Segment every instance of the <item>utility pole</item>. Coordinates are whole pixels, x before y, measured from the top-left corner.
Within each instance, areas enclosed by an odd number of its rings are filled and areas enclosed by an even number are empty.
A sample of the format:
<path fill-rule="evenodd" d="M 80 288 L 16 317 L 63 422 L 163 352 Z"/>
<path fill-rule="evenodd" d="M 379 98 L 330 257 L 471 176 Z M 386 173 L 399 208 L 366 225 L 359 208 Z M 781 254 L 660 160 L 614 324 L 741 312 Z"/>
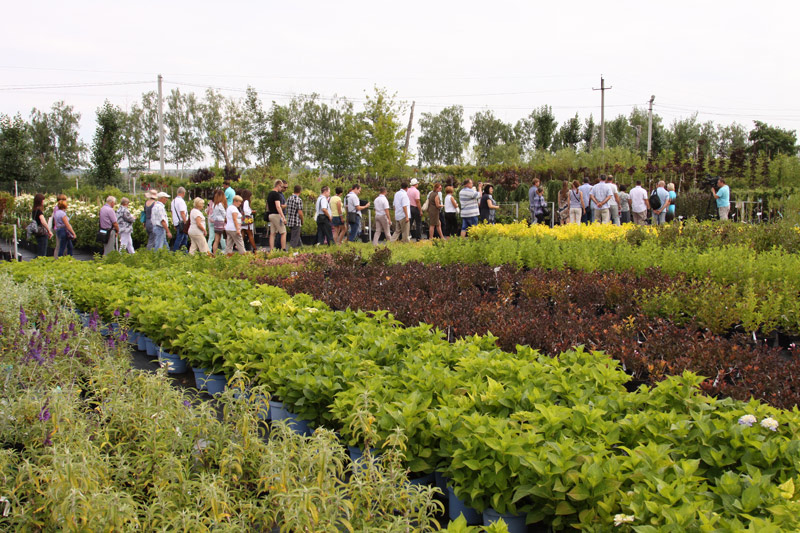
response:
<path fill-rule="evenodd" d="M 655 96 L 651 95 L 649 102 L 648 127 L 647 157 L 648 161 L 651 159 L 652 143 L 652 114 L 653 104 Z"/>
<path fill-rule="evenodd" d="M 407 158 L 408 151 L 409 147 L 413 121 L 415 102 L 416 101 L 412 101 L 412 105 L 411 108 L 409 121 L 406 134 L 404 149 L 404 155 Z"/>
<path fill-rule="evenodd" d="M 163 105 L 162 82 L 162 75 L 158 74 L 158 120 L 159 138 L 160 172 L 163 177 L 165 173 L 165 161 L 164 138 L 163 113 Z"/>
<path fill-rule="evenodd" d="M 599 89 L 593 88 L 593 90 L 597 90 L 601 91 L 601 149 L 604 150 L 605 148 L 605 134 L 604 111 L 604 96 L 605 90 L 609 90 L 613 87 L 605 87 L 604 83 L 604 79 L 601 74 L 601 86 Z"/>

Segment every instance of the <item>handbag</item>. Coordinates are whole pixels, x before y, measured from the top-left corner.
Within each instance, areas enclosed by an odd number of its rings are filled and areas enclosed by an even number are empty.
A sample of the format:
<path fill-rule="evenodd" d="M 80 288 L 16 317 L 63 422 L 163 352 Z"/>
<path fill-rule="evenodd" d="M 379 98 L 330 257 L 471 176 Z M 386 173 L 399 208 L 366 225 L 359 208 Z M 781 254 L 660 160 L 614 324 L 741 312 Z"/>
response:
<path fill-rule="evenodd" d="M 110 229 L 104 229 L 101 227 L 98 231 L 96 237 L 96 241 L 101 244 L 107 244 L 109 241 L 110 233 Z"/>
<path fill-rule="evenodd" d="M 35 221 L 31 221 L 31 223 L 26 227 L 26 231 L 29 237 L 33 235 L 34 236 L 45 236 L 49 234 L 46 229 Z"/>
<path fill-rule="evenodd" d="M 183 222 L 181 218 L 179 213 L 174 210 L 175 203 L 173 201 L 172 208 L 173 214 L 175 214 L 178 221 L 178 225 L 176 225 L 176 229 L 179 229 L 183 234 L 187 234 L 191 226 L 191 221 L 189 220 Z"/>
<path fill-rule="evenodd" d="M 426 200 L 422 206 L 422 211 L 426 211 L 429 209 L 430 195 L 430 193 L 427 198 L 426 196 Z"/>
<path fill-rule="evenodd" d="M 243 215 L 242 222 L 243 225 L 249 225 L 254 223 L 254 218 L 251 213 L 251 215 Z"/>

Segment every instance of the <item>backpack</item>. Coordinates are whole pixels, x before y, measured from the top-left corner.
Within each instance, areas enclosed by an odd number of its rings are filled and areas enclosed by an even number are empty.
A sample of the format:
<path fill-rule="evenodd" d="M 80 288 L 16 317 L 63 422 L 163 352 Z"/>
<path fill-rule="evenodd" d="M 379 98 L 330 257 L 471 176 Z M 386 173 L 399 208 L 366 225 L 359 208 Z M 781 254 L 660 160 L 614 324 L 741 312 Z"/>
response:
<path fill-rule="evenodd" d="M 658 194 L 657 193 L 657 189 L 652 192 L 652 193 L 649 198 L 650 207 L 654 210 L 658 210 L 661 206 L 662 205 L 661 200 Z"/>

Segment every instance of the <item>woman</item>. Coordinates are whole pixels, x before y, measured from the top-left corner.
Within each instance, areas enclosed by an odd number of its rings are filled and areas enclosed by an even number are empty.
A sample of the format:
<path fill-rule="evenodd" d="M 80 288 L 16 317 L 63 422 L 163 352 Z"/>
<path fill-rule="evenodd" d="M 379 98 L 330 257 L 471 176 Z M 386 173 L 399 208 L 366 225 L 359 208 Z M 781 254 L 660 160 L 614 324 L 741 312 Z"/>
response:
<path fill-rule="evenodd" d="M 226 212 L 226 219 L 225 230 L 229 245 L 228 256 L 232 256 L 235 249 L 240 254 L 246 254 L 244 243 L 242 236 L 241 217 L 239 210 L 243 202 L 242 196 L 235 194 L 232 205 L 228 206 Z"/>
<path fill-rule="evenodd" d="M 212 247 L 212 253 L 215 255 L 220 247 L 224 250 L 226 246 L 224 235 L 226 230 L 227 208 L 228 210 L 227 199 L 223 190 L 219 189 L 215 192 L 213 201 L 214 207 L 210 218 L 211 224 L 213 224 L 215 235 Z"/>
<path fill-rule="evenodd" d="M 256 253 L 257 249 L 254 237 L 254 219 L 252 210 L 250 204 L 250 200 L 252 196 L 251 191 L 245 189 L 240 192 L 240 195 L 243 200 L 241 211 L 243 216 L 242 221 L 242 232 L 243 238 L 248 240 L 254 254 Z"/>
<path fill-rule="evenodd" d="M 536 220 L 533 222 L 540 224 L 546 223 L 546 203 L 544 199 L 541 187 L 538 187 L 534 193 L 533 214 Z"/>
<path fill-rule="evenodd" d="M 60 210 L 59 206 L 62 200 L 66 201 L 67 199 L 66 195 L 62 193 L 57 195 L 57 204 L 54 210 L 53 214 L 48 221 L 48 227 L 53 231 L 55 235 L 55 239 L 54 258 L 57 258 L 59 256 L 60 244 L 59 234 L 55 229 L 55 219 L 56 213 Z"/>
<path fill-rule="evenodd" d="M 37 244 L 36 249 L 36 256 L 41 257 L 46 255 L 48 242 L 53 235 L 48 226 L 47 221 L 44 216 L 44 206 L 43 204 L 45 196 L 40 193 L 34 196 L 32 211 L 32 221 L 36 223 L 37 229 L 35 236 Z"/>
<path fill-rule="evenodd" d="M 620 202 L 620 217 L 621 223 L 631 223 L 630 199 L 630 195 L 627 191 L 627 187 L 623 184 L 619 184 L 619 192 L 618 194 Z"/>
<path fill-rule="evenodd" d="M 214 201 L 215 191 L 209 199 L 205 212 L 209 222 L 208 225 L 208 239 L 207 244 L 210 250 L 213 245 L 215 237 L 215 233 L 214 226 L 212 220 L 212 216 L 214 208 Z"/>
<path fill-rule="evenodd" d="M 676 210 L 675 200 L 677 196 L 674 183 L 669 183 L 667 186 L 667 190 L 669 194 L 670 205 L 668 207 L 667 220 L 668 222 L 674 220 L 675 216 L 675 208 Z"/>
<path fill-rule="evenodd" d="M 442 201 L 439 197 L 442 187 L 441 183 L 436 183 L 427 198 L 429 225 L 429 239 L 433 239 L 435 233 L 438 233 L 439 238 L 444 239 L 440 218 L 440 212 L 443 206 Z"/>
<path fill-rule="evenodd" d="M 191 224 L 188 233 L 191 244 L 189 250 L 189 255 L 194 255 L 197 250 L 208 255 L 210 253 L 206 239 L 207 233 L 205 219 L 203 212 L 204 200 L 200 197 L 196 197 L 193 202 L 193 208 L 190 213 L 189 218 Z"/>
<path fill-rule="evenodd" d="M 447 186 L 445 190 L 446 194 L 444 201 L 445 233 L 448 237 L 458 235 L 459 231 L 459 226 L 457 217 L 459 208 L 458 204 L 454 196 L 454 186 Z"/>
<path fill-rule="evenodd" d="M 494 201 L 492 194 L 493 194 L 493 185 L 489 184 L 483 186 L 483 194 L 480 201 L 479 208 L 479 222 L 487 222 L 490 224 L 495 224 L 495 211 L 500 207 Z"/>
<path fill-rule="evenodd" d="M 569 188 L 567 180 L 562 181 L 562 187 L 558 194 L 559 222 L 562 225 L 568 224 L 570 205 L 569 198 Z"/>
<path fill-rule="evenodd" d="M 153 230 L 153 227 L 151 219 L 153 205 L 157 200 L 158 191 L 152 189 L 145 193 L 146 200 L 144 210 L 145 221 L 144 219 L 145 228 L 148 238 L 146 247 L 149 251 L 155 249 L 156 236 Z"/>
<path fill-rule="evenodd" d="M 343 191 L 343 187 L 336 187 L 334 196 L 330 198 L 329 202 L 331 213 L 331 224 L 333 231 L 335 245 L 342 244 L 347 234 L 346 217 L 342 217 L 343 209 L 343 201 L 341 197 Z"/>
<path fill-rule="evenodd" d="M 580 190 L 578 181 L 573 179 L 572 188 L 569 195 L 569 223 L 580 224 L 582 217 L 586 211 L 586 207 L 585 200 L 583 196 L 583 191 Z"/>
<path fill-rule="evenodd" d="M 68 205 L 66 198 L 58 201 L 58 205 L 53 217 L 53 222 L 59 244 L 59 249 L 57 250 L 56 257 L 62 257 L 65 255 L 73 256 L 73 242 L 76 238 L 76 234 L 70 223 L 66 213 Z"/>
<path fill-rule="evenodd" d="M 126 249 L 129 254 L 135 253 L 132 241 L 132 235 L 134 218 L 129 209 L 129 199 L 124 197 L 120 201 L 120 206 L 117 213 L 118 224 L 120 228 L 120 249 Z"/>

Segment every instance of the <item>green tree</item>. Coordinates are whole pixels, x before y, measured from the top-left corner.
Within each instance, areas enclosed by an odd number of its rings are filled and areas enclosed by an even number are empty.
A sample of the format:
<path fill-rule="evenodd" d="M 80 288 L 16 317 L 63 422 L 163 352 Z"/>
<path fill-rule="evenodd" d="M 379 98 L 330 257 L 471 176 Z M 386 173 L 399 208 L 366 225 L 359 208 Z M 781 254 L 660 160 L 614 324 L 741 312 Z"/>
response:
<path fill-rule="evenodd" d="M 86 149 L 79 136 L 80 113 L 75 112 L 73 106 L 67 105 L 61 100 L 53 104 L 49 112 L 40 111 L 34 108 L 31 113 L 30 132 L 32 140 L 32 145 L 39 168 L 44 169 L 48 164 L 62 172 L 74 170 L 81 166 Z"/>
<path fill-rule="evenodd" d="M 403 106 L 394 100 L 396 95 L 388 93 L 386 89 L 375 87 L 372 95 L 367 95 L 363 117 L 365 137 L 365 148 L 364 159 L 366 163 L 366 171 L 371 174 L 386 176 L 401 173 L 406 163 L 406 156 L 403 149 L 405 134 L 405 128 L 400 122 L 399 116 L 403 111 Z"/>
<path fill-rule="evenodd" d="M 20 115 L 13 117 L 6 115 L 0 115 L 0 181 L 7 183 L 20 182 L 29 182 L 33 177 L 33 170 L 32 159 L 34 154 L 27 125 Z"/>
<path fill-rule="evenodd" d="M 119 164 L 123 156 L 122 133 L 124 126 L 125 116 L 121 109 L 106 101 L 104 105 L 97 110 L 97 124 L 92 149 L 92 166 L 90 177 L 93 184 L 99 187 L 118 185 L 120 179 Z"/>
<path fill-rule="evenodd" d="M 533 122 L 533 128 L 534 144 L 536 149 L 545 151 L 549 150 L 552 143 L 553 137 L 558 127 L 558 122 L 557 122 L 550 106 L 544 105 L 533 111 L 530 116 Z"/>
<path fill-rule="evenodd" d="M 686 159 L 690 156 L 694 156 L 700 135 L 700 125 L 697 120 L 697 112 L 688 118 L 673 120 L 672 124 L 667 136 L 668 148 L 674 152 L 676 161 L 682 161 Z"/>
<path fill-rule="evenodd" d="M 136 173 L 141 171 L 149 166 L 149 148 L 148 150 L 145 128 L 145 110 L 135 102 L 131 107 L 130 111 L 126 114 L 122 131 L 122 149 L 128 164 L 129 171 Z"/>
<path fill-rule="evenodd" d="M 337 109 L 335 131 L 330 150 L 329 161 L 330 169 L 335 177 L 360 173 L 363 168 L 363 155 L 367 146 L 366 125 L 360 114 L 355 112 L 352 102 L 345 100 L 339 100 Z"/>
<path fill-rule="evenodd" d="M 730 158 L 734 150 L 743 150 L 747 148 L 748 144 L 748 133 L 742 125 L 735 122 L 727 126 L 721 125 L 717 125 L 717 156 L 724 159 Z"/>
<path fill-rule="evenodd" d="M 754 121 L 755 128 L 749 132 L 749 139 L 751 143 L 751 151 L 758 154 L 764 154 L 771 159 L 779 154 L 796 155 L 798 151 L 796 130 L 786 130 L 778 127 L 772 126 L 760 121 Z"/>
<path fill-rule="evenodd" d="M 203 155 L 202 146 L 202 136 L 200 127 L 202 123 L 200 105 L 193 93 L 185 94 L 181 93 L 179 89 L 173 89 L 166 98 L 167 108 L 164 118 L 166 130 L 166 150 L 169 162 L 174 163 L 177 169 L 182 171 L 188 165 L 195 161 L 202 159 Z"/>
<path fill-rule="evenodd" d="M 514 128 L 510 125 L 497 118 L 492 110 L 488 110 L 475 113 L 472 118 L 472 123 L 469 136 L 473 139 L 477 165 L 489 165 L 504 162 L 508 163 L 510 159 L 519 159 L 520 151 L 520 146 L 516 141 Z M 511 149 L 507 148 L 512 145 Z"/>
<path fill-rule="evenodd" d="M 247 114 L 244 106 L 236 99 L 224 96 L 220 93 L 210 88 L 206 91 L 205 101 L 199 106 L 200 114 L 200 127 L 203 133 L 205 145 L 209 148 L 213 157 L 224 162 L 226 168 L 234 169 L 241 165 L 247 165 L 252 147 Z"/>
<path fill-rule="evenodd" d="M 142 103 L 141 107 L 143 111 L 142 122 L 143 135 L 146 148 L 146 158 L 148 171 L 151 167 L 151 161 L 160 161 L 160 145 L 158 126 L 158 99 L 155 91 L 150 91 L 142 94 Z"/>
<path fill-rule="evenodd" d="M 592 115 L 590 115 L 584 122 L 584 127 L 581 134 L 581 139 L 583 143 L 584 151 L 590 152 L 595 144 L 595 142 L 597 135 L 597 128 Z"/>
<path fill-rule="evenodd" d="M 621 147 L 629 149 L 633 149 L 635 144 L 636 130 L 630 124 L 626 115 L 620 115 L 606 123 L 606 147 L 610 148 L 617 147 Z"/>
<path fill-rule="evenodd" d="M 462 158 L 464 144 L 469 141 L 469 134 L 463 126 L 463 107 L 455 105 L 444 108 L 438 114 L 423 112 L 419 120 L 420 130 L 420 135 L 417 141 L 420 165 L 426 164 L 431 165 L 454 165 L 459 163 Z"/>
<path fill-rule="evenodd" d="M 577 112 L 575 116 L 564 122 L 561 127 L 558 134 L 560 146 L 576 149 L 581 140 L 581 125 Z M 555 148 L 553 151 L 557 151 Z"/>

